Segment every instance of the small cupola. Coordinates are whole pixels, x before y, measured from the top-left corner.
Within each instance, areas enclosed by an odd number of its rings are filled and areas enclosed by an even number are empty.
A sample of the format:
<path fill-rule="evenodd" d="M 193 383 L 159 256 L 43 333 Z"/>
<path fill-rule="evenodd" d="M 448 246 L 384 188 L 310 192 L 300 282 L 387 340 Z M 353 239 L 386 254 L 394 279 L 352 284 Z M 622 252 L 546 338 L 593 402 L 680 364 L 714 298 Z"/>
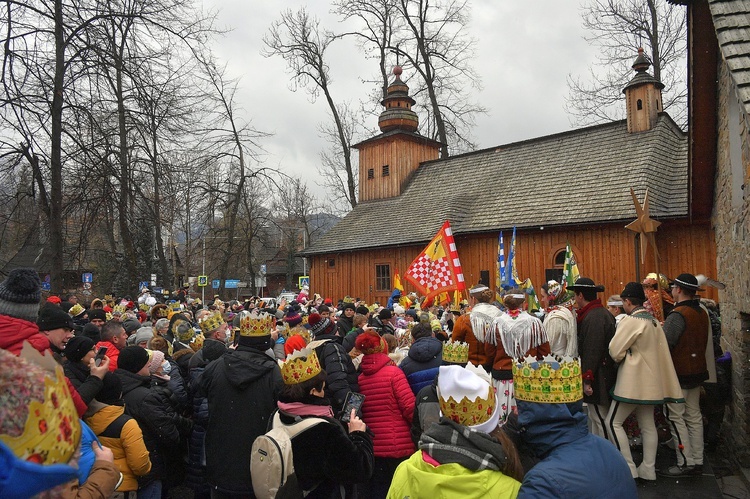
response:
<path fill-rule="evenodd" d="M 395 66 L 392 71 L 395 76 L 394 81 L 387 87 L 387 94 L 381 103 L 386 108 L 379 116 L 378 123 L 381 131 L 386 132 L 394 130 L 401 130 L 415 133 L 418 128 L 419 120 L 417 114 L 411 109 L 415 102 L 409 95 L 409 88 L 400 78 L 402 71 L 401 66 Z"/>
<path fill-rule="evenodd" d="M 663 111 L 662 95 L 661 90 L 665 87 L 660 81 L 647 72 L 652 63 L 645 54 L 643 48 L 639 48 L 637 57 L 632 66 L 636 74 L 624 88 L 623 92 L 626 97 L 627 123 L 629 134 L 651 130 L 655 127 L 659 112 Z"/>

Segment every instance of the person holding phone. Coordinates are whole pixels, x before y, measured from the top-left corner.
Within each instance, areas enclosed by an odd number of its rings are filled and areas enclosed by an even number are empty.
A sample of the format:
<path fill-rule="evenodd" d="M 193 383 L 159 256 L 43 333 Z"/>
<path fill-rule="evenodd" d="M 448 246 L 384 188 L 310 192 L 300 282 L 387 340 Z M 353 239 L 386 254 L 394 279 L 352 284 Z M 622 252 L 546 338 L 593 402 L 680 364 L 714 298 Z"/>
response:
<path fill-rule="evenodd" d="M 98 394 L 102 388 L 105 374 L 109 372 L 109 357 L 103 356 L 98 365 L 95 359 L 97 352 L 94 341 L 84 336 L 75 336 L 68 341 L 64 351 L 65 357 L 63 364 L 64 372 L 83 400 L 88 405 Z"/>
<path fill-rule="evenodd" d="M 341 485 L 350 486 L 357 483 L 365 483 L 370 479 L 373 469 L 373 442 L 366 425 L 358 415 L 354 404 L 345 416 L 346 423 L 335 419 L 330 400 L 324 397 L 327 374 L 322 368 L 315 350 L 305 348 L 288 355 L 281 368 L 284 383 L 277 403 L 281 424 L 290 425 L 309 417 L 321 418 L 321 422 L 292 438 L 292 445 L 294 469 L 301 488 L 309 492 L 308 499 L 341 497 Z M 350 395 L 348 401 L 360 400 L 356 395 Z"/>

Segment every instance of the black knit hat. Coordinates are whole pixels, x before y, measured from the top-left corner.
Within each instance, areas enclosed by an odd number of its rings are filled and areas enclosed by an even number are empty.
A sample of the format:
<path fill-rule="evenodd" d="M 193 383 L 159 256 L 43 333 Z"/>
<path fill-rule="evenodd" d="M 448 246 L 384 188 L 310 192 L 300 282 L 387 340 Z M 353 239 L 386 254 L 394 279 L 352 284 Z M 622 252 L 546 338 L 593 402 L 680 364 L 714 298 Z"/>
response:
<path fill-rule="evenodd" d="M 87 323 L 83 328 L 81 335 L 89 338 L 95 342 L 97 342 L 101 340 L 99 327 L 91 323 Z"/>
<path fill-rule="evenodd" d="M 355 312 L 362 315 L 367 315 L 371 312 L 369 310 L 366 306 L 362 305 L 359 305 L 361 306 L 356 307 Z"/>
<path fill-rule="evenodd" d="M 342 306 L 342 311 L 348 309 L 354 310 L 356 313 L 356 308 L 354 304 L 354 303 L 349 302 L 345 302 Z"/>
<path fill-rule="evenodd" d="M 120 350 L 118 359 L 117 360 L 117 367 L 132 373 L 136 373 L 149 363 L 149 356 L 146 349 L 136 346 L 129 346 Z"/>
<path fill-rule="evenodd" d="M 95 398 L 101 403 L 111 405 L 117 405 L 121 398 L 123 389 L 120 377 L 109 372 L 107 372 L 102 380 L 103 384 L 101 389 Z"/>
<path fill-rule="evenodd" d="M 632 282 L 628 282 L 620 295 L 621 299 L 630 298 L 636 298 L 644 302 L 646 298 L 642 283 Z"/>
<path fill-rule="evenodd" d="M 95 344 L 93 340 L 85 336 L 75 336 L 69 340 L 65 347 L 64 352 L 65 357 L 72 362 L 80 362 L 86 354 L 94 348 Z"/>
<path fill-rule="evenodd" d="M 106 312 L 102 309 L 89 309 L 87 315 L 88 313 L 88 317 L 89 321 L 91 321 L 95 319 L 99 319 L 105 322 L 107 321 Z"/>
<path fill-rule="evenodd" d="M 387 308 L 385 308 L 379 312 L 378 317 L 382 320 L 388 320 L 392 318 L 393 314 L 391 310 Z"/>
<path fill-rule="evenodd" d="M 0 285 L 0 315 L 5 315 L 35 323 L 39 309 L 39 304 L 41 300 L 41 281 L 36 270 L 29 268 L 19 268 L 11 271 L 6 278 Z"/>
<path fill-rule="evenodd" d="M 131 318 L 122 322 L 122 325 L 126 333 L 129 335 L 134 332 L 141 327 L 140 323 L 137 319 Z"/>
<path fill-rule="evenodd" d="M 40 308 L 36 323 L 40 331 L 51 331 L 60 328 L 74 330 L 74 324 L 71 317 L 58 306 L 52 303 L 48 303 Z"/>

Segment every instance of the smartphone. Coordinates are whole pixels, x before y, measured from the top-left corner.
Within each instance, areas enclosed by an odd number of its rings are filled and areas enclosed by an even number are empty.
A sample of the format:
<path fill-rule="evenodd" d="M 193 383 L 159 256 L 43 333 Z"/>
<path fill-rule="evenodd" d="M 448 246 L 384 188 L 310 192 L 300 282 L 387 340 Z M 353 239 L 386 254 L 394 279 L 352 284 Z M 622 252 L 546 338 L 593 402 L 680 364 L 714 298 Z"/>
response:
<path fill-rule="evenodd" d="M 342 422 L 347 423 L 350 421 L 350 417 L 352 409 L 355 409 L 358 416 L 361 417 L 361 408 L 366 395 L 360 394 L 362 393 L 349 392 L 346 397 L 344 404 L 344 408 L 341 419 Z"/>
<path fill-rule="evenodd" d="M 100 347 L 95 357 L 95 365 L 98 366 L 100 365 L 108 349 L 107 347 Z"/>

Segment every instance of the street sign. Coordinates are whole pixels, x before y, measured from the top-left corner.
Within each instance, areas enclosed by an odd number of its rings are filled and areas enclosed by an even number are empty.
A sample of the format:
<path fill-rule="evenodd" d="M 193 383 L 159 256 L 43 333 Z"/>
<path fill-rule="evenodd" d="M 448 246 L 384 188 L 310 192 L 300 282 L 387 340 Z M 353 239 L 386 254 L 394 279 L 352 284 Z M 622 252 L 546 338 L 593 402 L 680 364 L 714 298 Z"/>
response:
<path fill-rule="evenodd" d="M 208 277 L 205 275 L 202 275 L 198 276 L 198 286 L 200 287 L 204 287 L 208 285 Z"/>
<path fill-rule="evenodd" d="M 228 280 L 225 280 L 225 288 L 228 289 L 234 289 L 238 288 L 239 280 L 230 279 L 226 279 Z"/>
<path fill-rule="evenodd" d="M 149 281 L 141 281 L 139 284 L 139 290 L 143 290 L 144 288 L 148 288 L 149 283 L 147 282 Z"/>
<path fill-rule="evenodd" d="M 51 291 L 51 283 L 48 281 L 44 281 L 43 283 L 42 281 L 42 285 L 41 289 L 45 291 Z"/>
<path fill-rule="evenodd" d="M 151 274 L 151 285 L 154 286 L 156 285 L 157 275 L 155 274 Z"/>
<path fill-rule="evenodd" d="M 83 273 L 82 276 L 82 282 L 85 283 L 92 283 L 93 281 L 93 273 Z"/>
<path fill-rule="evenodd" d="M 51 281 L 51 276 L 50 274 L 46 274 L 44 278 L 44 282 L 50 283 Z"/>
<path fill-rule="evenodd" d="M 155 293 L 156 293 L 160 294 L 163 293 L 163 288 L 159 287 L 155 287 L 151 290 Z"/>
<path fill-rule="evenodd" d="M 93 285 L 89 282 L 84 282 L 83 284 L 83 288 L 86 290 L 90 290 L 92 286 Z"/>
<path fill-rule="evenodd" d="M 267 273 L 267 265 L 265 264 L 261 264 L 260 267 L 260 273 L 264 275 Z"/>
<path fill-rule="evenodd" d="M 310 277 L 308 276 L 300 276 L 298 282 L 299 280 L 298 285 L 300 289 L 304 286 L 308 286 L 309 288 L 310 281 Z"/>
<path fill-rule="evenodd" d="M 249 287 L 248 282 L 243 281 L 239 281 L 241 282 L 238 282 L 236 287 L 239 288 L 245 288 Z"/>
<path fill-rule="evenodd" d="M 214 279 L 216 280 L 212 280 L 212 288 L 215 289 L 219 289 L 220 287 L 220 280 L 218 279 Z"/>

